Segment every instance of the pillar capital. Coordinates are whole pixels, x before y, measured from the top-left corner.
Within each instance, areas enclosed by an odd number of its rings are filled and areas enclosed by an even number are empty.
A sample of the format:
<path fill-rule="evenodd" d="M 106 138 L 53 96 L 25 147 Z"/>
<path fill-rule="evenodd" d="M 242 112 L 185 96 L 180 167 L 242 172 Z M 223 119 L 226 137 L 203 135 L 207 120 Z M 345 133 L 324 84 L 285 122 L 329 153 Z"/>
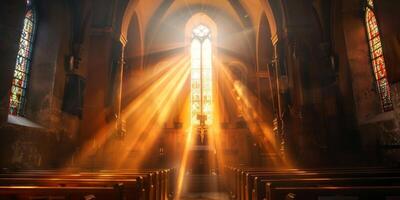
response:
<path fill-rule="evenodd" d="M 120 37 L 120 41 L 123 47 L 125 47 L 128 41 L 125 35 L 123 34 L 121 34 Z"/>
<path fill-rule="evenodd" d="M 271 39 L 273 45 L 276 46 L 278 42 L 279 38 L 278 40 L 279 37 L 278 34 L 276 34 L 272 36 Z"/>

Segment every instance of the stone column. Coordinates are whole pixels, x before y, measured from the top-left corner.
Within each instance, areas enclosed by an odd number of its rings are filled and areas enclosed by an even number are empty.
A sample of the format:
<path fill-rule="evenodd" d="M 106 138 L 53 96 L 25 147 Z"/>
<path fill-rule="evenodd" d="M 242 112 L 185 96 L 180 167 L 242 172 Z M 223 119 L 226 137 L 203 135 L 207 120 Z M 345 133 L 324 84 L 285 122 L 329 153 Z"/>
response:
<path fill-rule="evenodd" d="M 118 111 L 120 106 L 118 94 L 118 88 L 120 88 L 120 82 L 122 79 L 120 78 L 122 63 L 123 45 L 120 40 L 120 35 L 115 33 L 113 29 L 109 27 L 103 27 L 99 28 L 92 28 L 89 40 L 88 54 L 86 72 L 86 86 L 85 91 L 83 113 L 80 131 L 83 140 L 90 138 L 99 131 L 99 129 L 109 123 L 113 123 L 117 121 L 119 112 Z"/>
<path fill-rule="evenodd" d="M 285 130 L 286 130 L 285 126 L 286 124 L 284 118 L 286 110 L 287 104 L 286 100 L 287 86 L 287 73 L 284 64 L 283 59 L 284 57 L 283 40 L 278 40 L 278 36 L 276 35 L 272 37 L 273 47 L 274 47 L 273 64 L 272 62 L 274 68 L 275 74 L 274 73 L 276 84 L 276 93 L 275 91 L 276 96 L 273 98 L 275 102 L 275 118 L 273 124 L 275 133 L 279 143 L 279 152 L 284 160 L 285 156 L 286 147 L 285 140 Z"/>
<path fill-rule="evenodd" d="M 117 94 L 115 104 L 117 120 L 116 122 L 117 134 L 120 138 L 124 137 L 126 132 L 125 127 L 125 121 L 122 116 L 122 94 L 124 71 L 125 62 L 124 59 L 124 52 L 127 41 L 125 37 L 121 35 L 119 43 L 120 43 L 119 55 L 118 62 L 116 82 L 117 86 L 116 93 Z"/>

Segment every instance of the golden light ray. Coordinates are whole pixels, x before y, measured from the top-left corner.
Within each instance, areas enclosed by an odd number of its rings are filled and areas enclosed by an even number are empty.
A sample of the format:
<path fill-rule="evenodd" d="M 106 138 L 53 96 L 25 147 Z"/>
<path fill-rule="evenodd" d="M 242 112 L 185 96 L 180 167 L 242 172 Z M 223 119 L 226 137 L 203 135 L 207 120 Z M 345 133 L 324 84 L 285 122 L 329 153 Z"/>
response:
<path fill-rule="evenodd" d="M 258 100 L 250 91 L 240 80 L 239 78 L 234 76 L 227 66 L 221 63 L 223 62 L 218 62 L 220 67 L 218 68 L 221 76 L 222 87 L 226 88 L 225 91 L 229 91 L 228 93 L 234 101 L 237 108 L 241 109 L 242 116 L 246 122 L 248 128 L 253 137 L 257 140 L 261 140 L 264 148 L 267 153 L 271 153 L 277 155 L 277 160 L 272 160 L 274 165 L 281 167 L 286 167 L 290 165 L 288 160 L 280 157 L 280 143 L 276 139 L 276 137 L 272 131 L 272 130 L 264 120 L 266 115 L 272 113 L 260 113 L 260 110 L 266 110 L 264 109 L 259 109 Z"/>
<path fill-rule="evenodd" d="M 214 86 L 214 97 L 216 97 L 213 103 L 213 108 L 215 109 L 213 120 L 214 118 L 214 122 L 210 128 L 210 138 L 211 144 L 214 144 L 215 148 L 216 155 L 216 159 L 217 171 L 222 173 L 224 171 L 223 168 L 226 164 L 226 160 L 224 152 L 223 141 L 223 137 L 220 125 L 221 123 L 221 118 L 220 113 L 222 113 L 221 106 L 218 100 L 218 92 Z"/>
<path fill-rule="evenodd" d="M 133 147 L 137 146 L 142 149 L 146 149 L 152 146 L 154 142 L 163 128 L 163 124 L 171 114 L 172 109 L 174 104 L 178 97 L 181 92 L 185 82 L 189 75 L 189 70 L 188 63 L 186 63 L 182 66 L 178 66 L 181 68 L 180 71 L 174 74 L 172 79 L 166 84 L 159 88 L 159 93 L 152 97 L 153 102 L 152 106 L 150 105 L 146 105 L 140 110 L 145 110 L 145 114 L 140 118 L 148 118 L 148 120 L 139 122 L 132 126 L 136 126 L 131 130 L 135 130 L 134 134 L 141 133 L 138 131 L 143 130 L 144 134 L 146 134 L 146 138 L 138 144 L 137 140 L 131 143 L 133 145 L 126 145 L 127 149 L 125 154 L 128 154 Z M 135 160 L 131 162 L 130 166 L 135 167 L 142 161 L 148 151 L 141 151 L 144 153 L 136 156 Z M 125 160 L 126 155 L 121 155 L 121 161 Z"/>
<path fill-rule="evenodd" d="M 183 185 L 186 172 L 189 154 L 189 152 L 192 146 L 192 133 L 193 135 L 192 127 L 189 127 L 189 129 L 187 129 L 187 132 L 185 144 L 183 154 L 181 159 L 180 164 L 177 181 L 176 194 L 177 199 L 179 199 L 181 196 L 183 189 Z"/>
<path fill-rule="evenodd" d="M 177 84 L 179 80 L 181 89 L 189 73 L 188 60 L 181 57 L 181 59 L 171 59 L 172 61 L 168 64 L 154 72 L 150 73 L 151 75 L 144 79 L 145 84 L 152 82 L 139 96 L 126 107 L 122 113 L 122 118 L 127 118 L 133 115 L 134 112 L 143 111 L 139 108 L 151 108 L 144 111 L 147 117 L 138 117 L 139 128 L 138 133 L 143 133 L 144 130 L 149 129 L 149 125 L 153 117 L 164 103 L 165 99 L 168 98 L 172 100 L 177 96 L 178 91 L 175 91 L 174 98 L 166 97 Z M 115 123 L 108 123 L 99 129 L 94 138 L 83 146 L 82 150 L 76 157 L 76 163 L 84 163 L 90 157 L 96 154 L 112 135 L 112 133 L 115 128 Z M 132 146 L 136 144 L 138 139 L 143 135 L 139 134 L 130 134 L 128 139 L 129 143 L 129 148 L 125 148 L 124 154 L 121 158 L 118 164 L 122 163 L 122 158 L 125 158 Z M 150 106 L 148 101 L 159 102 Z M 169 90 L 164 90 L 168 85 Z M 165 111 L 162 117 L 165 118 Z M 159 91 L 163 91 L 161 96 Z M 137 126 L 131 127 L 132 128 L 137 128 Z M 157 106 L 155 110 L 153 106 Z"/>
<path fill-rule="evenodd" d="M 149 154 L 155 142 L 164 128 L 164 124 L 172 114 L 174 106 L 178 98 L 182 97 L 183 90 L 190 77 L 190 62 L 189 58 L 182 56 L 177 56 L 172 58 L 168 58 L 167 61 L 158 63 L 159 65 L 151 67 L 154 70 L 146 70 L 141 76 L 141 80 L 133 86 L 130 90 L 135 92 L 135 98 L 130 102 L 126 106 L 122 112 L 122 118 L 128 121 L 127 128 L 128 132 L 123 141 L 117 141 L 107 146 L 116 128 L 114 122 L 107 123 L 97 131 L 94 138 L 86 143 L 80 152 L 76 157 L 77 163 L 87 164 L 89 159 L 96 155 L 100 155 L 101 149 L 107 149 L 112 152 L 116 152 L 117 156 L 110 155 L 108 164 L 103 163 L 103 167 L 118 168 L 126 167 L 133 168 L 138 168 L 145 158 L 149 158 Z M 219 60 L 215 59 L 216 62 L 215 69 L 219 75 L 220 90 L 213 90 L 213 123 L 209 128 L 209 142 L 215 149 L 217 170 L 222 173 L 222 167 L 226 164 L 228 159 L 225 153 L 224 140 L 227 135 L 220 127 L 224 117 L 224 112 L 229 112 L 222 108 L 224 103 L 217 100 L 223 96 L 229 96 L 236 108 L 240 108 L 243 117 L 251 134 L 256 141 L 262 141 L 265 152 L 278 155 L 280 154 L 280 145 L 270 127 L 265 121 L 266 115 L 271 115 L 271 113 L 261 113 L 263 109 L 259 109 L 259 101 L 243 83 Z M 190 156 L 190 150 L 193 144 L 193 134 L 194 132 L 190 126 L 187 132 L 179 166 L 177 194 L 181 195 L 184 182 L 185 174 Z M 272 162 L 277 166 L 290 166 L 288 160 L 278 159 Z M 190 116 L 184 116 L 184 124 L 190 124 Z M 135 150 L 135 155 L 134 159 L 129 160 L 129 156 Z M 189 106 L 186 106 L 182 112 L 187 114 Z M 213 162 L 214 157 L 210 156 L 209 163 Z M 188 98 L 189 94 L 185 98 Z"/>
<path fill-rule="evenodd" d="M 188 60 L 186 59 L 180 59 L 178 63 L 174 63 L 170 64 L 172 65 L 170 69 L 165 72 L 164 70 L 161 70 L 161 77 L 157 80 L 152 83 L 149 88 L 146 89 L 143 93 L 138 96 L 140 97 L 136 99 L 127 106 L 122 113 L 122 116 L 126 118 L 126 117 L 130 116 L 133 112 L 140 108 L 150 97 L 161 90 L 158 89 L 162 88 L 163 90 L 163 84 L 168 84 L 169 82 L 168 80 L 174 77 L 174 76 L 178 71 L 183 69 L 179 67 L 186 66 L 187 66 Z"/>

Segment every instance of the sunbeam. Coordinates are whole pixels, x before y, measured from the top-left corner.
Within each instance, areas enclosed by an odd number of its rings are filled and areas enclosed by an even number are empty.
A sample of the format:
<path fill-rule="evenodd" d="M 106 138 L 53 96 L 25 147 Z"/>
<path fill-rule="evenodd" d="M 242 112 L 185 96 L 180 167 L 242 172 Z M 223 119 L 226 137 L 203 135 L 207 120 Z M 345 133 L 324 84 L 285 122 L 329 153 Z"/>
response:
<path fill-rule="evenodd" d="M 114 165 L 108 167 L 118 168 L 122 166 L 126 160 L 127 155 L 131 152 L 132 148 L 141 148 L 145 149 L 147 146 L 152 144 L 157 137 L 162 127 L 162 125 L 170 114 L 173 105 L 180 93 L 190 73 L 188 59 L 183 58 L 179 59 L 172 59 L 171 63 L 164 68 L 159 69 L 148 77 L 144 78 L 141 88 L 142 92 L 138 96 L 138 97 L 128 104 L 122 112 L 122 119 L 134 118 L 136 122 L 127 125 L 127 129 L 134 131 L 128 132 L 123 146 L 114 146 L 110 148 L 117 148 L 121 153 L 117 159 L 113 161 Z M 77 162 L 84 161 L 98 152 L 112 135 L 114 128 L 114 124 L 110 123 L 100 129 L 92 140 L 86 144 L 80 153 L 77 157 Z M 136 166 L 143 158 L 145 154 L 139 156 L 128 165 L 131 167 Z"/>
<path fill-rule="evenodd" d="M 219 95 L 225 95 L 230 96 L 236 107 L 240 109 L 240 112 L 244 119 L 250 132 L 256 141 L 260 141 L 265 152 L 270 154 L 277 155 L 275 160 L 268 160 L 276 167 L 289 167 L 290 165 L 288 160 L 286 160 L 280 156 L 280 143 L 277 137 L 273 132 L 271 128 L 266 122 L 267 116 L 273 113 L 263 113 L 259 111 L 264 111 L 267 109 L 258 109 L 260 106 L 257 97 L 253 95 L 249 89 L 241 82 L 239 77 L 235 77 L 235 75 L 230 71 L 229 67 L 218 61 L 217 62 L 219 67 L 218 68 L 221 76 L 220 80 L 221 82 L 221 86 L 223 91 L 229 91 Z"/>

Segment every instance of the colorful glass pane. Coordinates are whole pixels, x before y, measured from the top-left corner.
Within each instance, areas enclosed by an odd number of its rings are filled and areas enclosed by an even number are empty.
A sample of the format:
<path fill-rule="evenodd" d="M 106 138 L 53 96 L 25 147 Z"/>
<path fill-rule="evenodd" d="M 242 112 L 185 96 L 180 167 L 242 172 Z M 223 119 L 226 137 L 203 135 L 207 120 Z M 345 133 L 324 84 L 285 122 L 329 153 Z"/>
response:
<path fill-rule="evenodd" d="M 29 7 L 32 1 L 27 0 L 27 5 L 29 9 L 27 10 L 23 24 L 23 27 L 19 43 L 19 48 L 16 60 L 15 68 L 13 78 L 10 97 L 9 104 L 9 114 L 16 115 L 23 115 L 23 108 L 25 103 L 27 83 L 28 81 L 29 69 L 31 61 L 32 47 L 35 25 L 35 15 L 33 10 Z"/>
<path fill-rule="evenodd" d="M 369 45 L 370 49 L 371 61 L 373 68 L 377 85 L 378 92 L 380 96 L 382 105 L 384 111 L 388 111 L 393 109 L 393 105 L 391 99 L 390 91 L 390 87 L 387 80 L 387 76 L 385 62 L 383 55 L 382 45 L 377 22 L 373 9 L 373 0 L 368 0 L 368 5 L 366 8 L 366 24 L 368 35 Z"/>
<path fill-rule="evenodd" d="M 212 55 L 211 32 L 209 28 L 203 25 L 199 25 L 193 29 L 191 49 L 191 64 L 192 68 L 191 77 L 191 121 L 192 125 L 199 125 L 200 123 L 198 116 L 202 114 L 206 116 L 205 124 L 210 125 L 212 122 Z"/>

